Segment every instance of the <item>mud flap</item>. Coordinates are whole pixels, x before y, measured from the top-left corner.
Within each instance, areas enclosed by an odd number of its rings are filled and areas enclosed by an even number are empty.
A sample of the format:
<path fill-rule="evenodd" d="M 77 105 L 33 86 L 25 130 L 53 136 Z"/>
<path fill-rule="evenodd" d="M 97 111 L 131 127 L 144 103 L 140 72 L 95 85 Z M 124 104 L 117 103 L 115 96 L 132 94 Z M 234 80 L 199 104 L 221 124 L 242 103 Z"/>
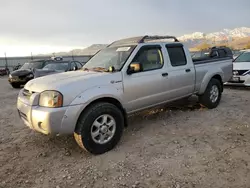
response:
<path fill-rule="evenodd" d="M 79 146 L 83 149 L 87 151 L 83 145 L 82 138 L 83 137 L 79 134 L 75 132 L 74 131 L 74 136 L 75 140 Z"/>

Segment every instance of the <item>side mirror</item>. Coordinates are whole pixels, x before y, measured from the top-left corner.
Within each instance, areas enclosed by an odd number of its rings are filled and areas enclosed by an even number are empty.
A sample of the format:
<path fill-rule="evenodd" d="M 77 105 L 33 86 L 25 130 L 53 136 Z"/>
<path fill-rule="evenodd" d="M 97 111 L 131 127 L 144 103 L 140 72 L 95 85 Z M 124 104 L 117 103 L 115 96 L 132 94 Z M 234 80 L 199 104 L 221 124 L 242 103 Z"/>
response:
<path fill-rule="evenodd" d="M 142 69 L 141 64 L 137 62 L 132 62 L 129 66 L 127 72 L 128 75 L 138 72 L 140 72 Z"/>

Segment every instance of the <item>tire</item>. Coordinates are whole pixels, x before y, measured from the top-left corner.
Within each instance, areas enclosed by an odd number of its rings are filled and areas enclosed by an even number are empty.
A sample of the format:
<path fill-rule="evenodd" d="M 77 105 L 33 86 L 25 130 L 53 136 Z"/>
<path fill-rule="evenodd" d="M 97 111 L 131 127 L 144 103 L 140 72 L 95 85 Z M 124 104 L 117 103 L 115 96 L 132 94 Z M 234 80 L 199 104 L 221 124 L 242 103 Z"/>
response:
<path fill-rule="evenodd" d="M 19 83 L 11 83 L 12 87 L 15 88 L 20 88 L 21 86 L 21 84 Z"/>
<path fill-rule="evenodd" d="M 204 94 L 199 96 L 199 100 L 200 104 L 208 108 L 208 109 L 212 109 L 217 107 L 220 102 L 221 98 L 222 91 L 222 87 L 221 82 L 217 79 L 212 78 L 208 84 L 208 85 L 204 93 Z M 218 97 L 215 97 L 216 96 Z"/>
<path fill-rule="evenodd" d="M 124 126 L 124 117 L 120 109 L 113 104 L 104 102 L 95 103 L 87 108 L 80 116 L 78 120 L 74 134 L 75 139 L 77 143 L 80 147 L 93 154 L 102 154 L 114 148 L 120 140 L 123 132 Z M 101 135 L 107 134 L 108 138 L 108 130 L 111 135 L 111 131 L 113 136 L 108 139 L 106 138 L 106 143 L 100 143 L 96 141 L 99 140 L 101 142 Z M 115 123 L 115 126 L 108 128 L 108 124 L 102 124 L 103 118 L 107 116 L 107 122 L 111 122 L 112 119 Z M 97 125 L 102 125 L 98 128 L 93 123 L 98 121 Z M 96 137 L 92 136 L 92 133 L 98 133 Z M 113 123 L 109 123 L 110 125 Z"/>

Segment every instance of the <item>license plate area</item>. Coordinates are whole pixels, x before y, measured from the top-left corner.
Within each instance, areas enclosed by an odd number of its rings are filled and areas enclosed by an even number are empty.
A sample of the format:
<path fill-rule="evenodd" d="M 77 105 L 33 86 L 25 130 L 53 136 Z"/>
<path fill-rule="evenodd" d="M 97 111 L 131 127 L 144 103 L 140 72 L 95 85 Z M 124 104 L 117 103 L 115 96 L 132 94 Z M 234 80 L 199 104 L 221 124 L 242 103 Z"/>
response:
<path fill-rule="evenodd" d="M 240 82 L 240 77 L 232 77 L 231 81 L 234 82 Z"/>
<path fill-rule="evenodd" d="M 11 78 L 10 81 L 12 82 L 16 82 L 20 80 L 17 78 Z"/>

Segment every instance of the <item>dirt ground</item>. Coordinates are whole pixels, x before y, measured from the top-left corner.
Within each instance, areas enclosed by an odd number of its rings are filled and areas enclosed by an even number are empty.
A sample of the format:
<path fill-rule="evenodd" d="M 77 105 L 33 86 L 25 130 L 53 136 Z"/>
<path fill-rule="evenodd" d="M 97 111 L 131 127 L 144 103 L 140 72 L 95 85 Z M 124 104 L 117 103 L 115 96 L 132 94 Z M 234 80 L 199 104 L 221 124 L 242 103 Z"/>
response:
<path fill-rule="evenodd" d="M 218 188 L 222 187 L 243 188 L 250 187 L 250 89 L 244 89 L 226 88 L 223 94 L 221 102 L 217 109 L 210 110 L 199 107 L 196 103 L 196 98 L 191 98 L 188 103 L 184 101 L 177 103 L 172 107 L 157 109 L 145 112 L 130 118 L 129 127 L 125 130 L 121 141 L 115 149 L 102 155 L 94 156 L 86 153 L 77 146 L 72 136 L 49 137 L 33 131 L 26 127 L 18 117 L 16 107 L 16 101 L 19 90 L 11 88 L 6 78 L 0 78 L 0 103 L 1 107 L 0 120 L 0 187 L 5 188 L 27 187 L 42 188 L 62 188 L 70 187 L 93 188 L 112 187 L 123 188 L 127 187 L 162 188 Z M 179 107 L 179 103 L 181 103 L 183 107 Z"/>

